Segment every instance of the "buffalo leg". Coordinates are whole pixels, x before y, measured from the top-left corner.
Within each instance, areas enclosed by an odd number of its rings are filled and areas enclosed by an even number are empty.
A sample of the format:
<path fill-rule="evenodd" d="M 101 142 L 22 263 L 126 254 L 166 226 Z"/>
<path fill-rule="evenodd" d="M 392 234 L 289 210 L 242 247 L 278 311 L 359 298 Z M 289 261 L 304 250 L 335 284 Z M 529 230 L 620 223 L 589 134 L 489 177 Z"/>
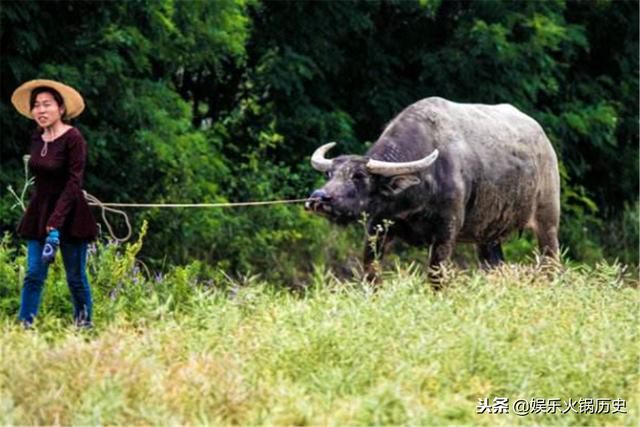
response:
<path fill-rule="evenodd" d="M 554 259 L 558 259 L 559 246 L 557 234 L 557 227 L 553 226 L 546 226 L 548 227 L 538 226 L 540 227 L 536 232 L 540 253 L 543 255 Z"/>
<path fill-rule="evenodd" d="M 500 243 L 491 243 L 487 244 L 478 244 L 477 249 L 478 257 L 482 267 L 485 268 L 492 268 L 497 266 L 504 262 L 504 257 L 502 249 Z"/>
<path fill-rule="evenodd" d="M 453 208 L 448 212 L 444 212 L 438 227 L 438 232 L 434 239 L 434 242 L 432 246 L 429 264 L 429 278 L 435 288 L 439 288 L 443 280 L 442 269 L 443 265 L 448 262 L 453 252 L 458 232 L 463 222 L 464 214 L 463 207 L 459 204 L 457 208 Z"/>
<path fill-rule="evenodd" d="M 535 218 L 535 223 L 534 232 L 536 235 L 541 255 L 556 259 L 558 258 L 559 246 L 558 237 L 559 215 L 559 209 L 552 203 L 544 206 L 539 206 Z"/>
<path fill-rule="evenodd" d="M 433 286 L 438 289 L 442 283 L 443 277 L 442 272 L 442 268 L 446 261 L 448 261 L 453 251 L 454 245 L 454 241 L 446 241 L 444 242 L 438 242 L 434 243 L 431 249 L 431 254 L 429 264 L 429 269 L 428 276 Z"/>
<path fill-rule="evenodd" d="M 560 207 L 559 180 L 558 175 L 549 177 L 553 185 L 540 194 L 536 203 L 534 216 L 528 225 L 534 230 L 538 243 L 541 255 L 557 260 L 559 250 L 558 233 L 560 218 Z"/>

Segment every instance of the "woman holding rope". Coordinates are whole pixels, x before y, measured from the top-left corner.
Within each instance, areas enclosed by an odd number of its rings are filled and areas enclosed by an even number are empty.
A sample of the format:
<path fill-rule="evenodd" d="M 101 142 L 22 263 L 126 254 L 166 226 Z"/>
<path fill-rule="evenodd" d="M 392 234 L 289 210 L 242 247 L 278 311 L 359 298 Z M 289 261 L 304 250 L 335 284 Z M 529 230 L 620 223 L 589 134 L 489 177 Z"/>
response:
<path fill-rule="evenodd" d="M 79 130 L 68 124 L 67 120 L 77 117 L 84 109 L 84 100 L 76 90 L 59 82 L 48 80 L 32 80 L 18 87 L 12 95 L 12 102 L 19 113 L 35 121 L 39 128 L 31 134 L 29 168 L 35 177 L 35 188 L 18 228 L 17 233 L 28 240 L 27 271 L 22 291 L 19 319 L 26 328 L 31 326 L 38 311 L 43 287 L 49 265 L 54 259 L 59 245 L 61 252 L 74 309 L 74 324 L 80 328 L 90 328 L 92 324 L 92 296 L 86 273 L 87 242 L 95 239 L 97 234 L 97 224 L 83 195 L 82 188 L 88 146 Z"/>

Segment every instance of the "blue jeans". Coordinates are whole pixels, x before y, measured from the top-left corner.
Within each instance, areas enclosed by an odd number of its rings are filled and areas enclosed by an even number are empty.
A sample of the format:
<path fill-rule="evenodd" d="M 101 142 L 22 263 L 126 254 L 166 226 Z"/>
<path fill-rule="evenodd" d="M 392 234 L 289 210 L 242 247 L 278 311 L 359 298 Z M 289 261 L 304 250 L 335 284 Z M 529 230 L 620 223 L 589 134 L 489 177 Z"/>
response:
<path fill-rule="evenodd" d="M 74 310 L 74 320 L 77 326 L 91 326 L 92 306 L 92 300 L 90 288 L 86 273 L 87 243 L 69 243 L 61 242 L 60 249 L 66 273 L 67 282 L 71 293 Z M 42 262 L 41 258 L 44 242 L 36 240 L 28 240 L 28 246 L 27 271 L 21 296 L 21 305 L 18 319 L 26 325 L 31 325 L 38 312 L 41 296 L 49 265 Z"/>

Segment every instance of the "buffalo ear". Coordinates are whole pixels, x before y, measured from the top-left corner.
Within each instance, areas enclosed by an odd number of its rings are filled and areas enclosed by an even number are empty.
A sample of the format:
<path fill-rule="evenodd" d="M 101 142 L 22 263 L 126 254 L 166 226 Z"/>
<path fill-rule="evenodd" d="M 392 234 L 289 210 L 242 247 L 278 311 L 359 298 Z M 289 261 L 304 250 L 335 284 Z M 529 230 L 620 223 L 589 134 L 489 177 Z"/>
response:
<path fill-rule="evenodd" d="M 408 188 L 421 183 L 421 179 L 414 175 L 398 175 L 392 177 L 390 181 L 385 187 L 383 191 L 384 195 L 396 195 L 402 192 Z"/>

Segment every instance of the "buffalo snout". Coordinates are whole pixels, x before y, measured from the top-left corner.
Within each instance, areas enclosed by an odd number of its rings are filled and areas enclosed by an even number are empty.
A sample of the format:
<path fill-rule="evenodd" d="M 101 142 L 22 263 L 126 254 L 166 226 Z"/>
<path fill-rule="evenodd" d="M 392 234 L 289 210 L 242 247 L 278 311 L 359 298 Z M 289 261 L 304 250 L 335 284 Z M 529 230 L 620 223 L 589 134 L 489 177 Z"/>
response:
<path fill-rule="evenodd" d="M 332 198 L 324 189 L 318 189 L 313 191 L 305 203 L 305 209 L 310 211 L 317 212 L 321 212 L 328 213 L 332 211 L 330 204 Z"/>

